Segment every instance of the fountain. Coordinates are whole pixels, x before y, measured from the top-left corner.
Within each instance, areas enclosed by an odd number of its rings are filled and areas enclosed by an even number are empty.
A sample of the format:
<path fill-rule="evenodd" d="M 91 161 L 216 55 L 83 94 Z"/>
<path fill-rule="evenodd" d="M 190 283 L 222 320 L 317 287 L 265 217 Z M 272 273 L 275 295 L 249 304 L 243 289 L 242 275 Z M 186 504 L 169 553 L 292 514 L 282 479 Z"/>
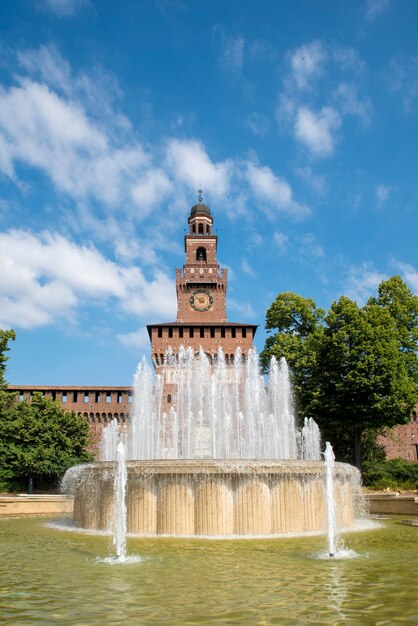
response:
<path fill-rule="evenodd" d="M 181 347 L 176 355 L 168 348 L 161 374 L 153 380 L 153 372 L 145 360 L 140 363 L 134 379 L 134 405 L 126 436 L 127 475 L 126 498 L 128 532 L 149 536 L 161 535 L 180 536 L 264 536 L 295 533 L 324 532 L 327 527 L 326 468 L 320 458 L 319 429 L 313 420 L 306 418 L 301 431 L 296 426 L 287 363 L 272 358 L 268 383 L 260 374 L 257 353 L 252 348 L 244 361 L 238 347 L 231 365 L 227 363 L 221 347 L 213 362 L 201 348 L 197 354 L 190 348 Z M 114 485 L 120 439 L 118 425 L 113 421 L 104 431 L 101 461 L 69 470 L 63 487 L 74 494 L 74 524 L 79 527 L 104 530 L 110 527 L 115 504 Z M 350 465 L 335 462 L 332 473 L 336 497 L 336 516 L 339 528 L 348 528 L 353 522 L 355 497 L 359 481 L 358 471 Z M 164 401 L 167 389 L 175 391 L 177 404 L 170 406 Z"/>

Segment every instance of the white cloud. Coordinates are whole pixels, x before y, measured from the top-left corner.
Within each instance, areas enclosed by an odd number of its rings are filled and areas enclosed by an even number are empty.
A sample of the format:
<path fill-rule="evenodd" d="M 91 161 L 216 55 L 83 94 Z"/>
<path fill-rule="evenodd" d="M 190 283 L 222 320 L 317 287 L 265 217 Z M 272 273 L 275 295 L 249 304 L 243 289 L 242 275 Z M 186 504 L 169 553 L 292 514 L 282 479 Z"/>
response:
<path fill-rule="evenodd" d="M 333 92 L 333 98 L 342 114 L 355 116 L 359 118 L 364 126 L 369 125 L 371 120 L 372 107 L 370 98 L 359 98 L 357 86 L 351 83 L 341 82 Z"/>
<path fill-rule="evenodd" d="M 390 8 L 391 0 L 366 0 L 365 8 L 364 10 L 366 19 L 369 21 L 373 21 L 379 16 L 384 14 L 388 12 Z"/>
<path fill-rule="evenodd" d="M 229 71 L 240 71 L 242 68 L 244 56 L 244 39 L 240 36 L 231 36 L 226 39 L 224 47 L 222 52 L 220 61 L 223 68 Z"/>
<path fill-rule="evenodd" d="M 326 156 L 333 153 L 336 141 L 336 133 L 347 116 L 357 116 L 365 126 L 370 123 L 372 108 L 370 97 L 360 97 L 358 80 L 364 70 L 364 63 L 359 54 L 354 48 L 333 45 L 326 45 L 320 41 L 314 41 L 286 53 L 287 70 L 284 74 L 276 112 L 277 121 L 282 132 L 293 132 L 295 138 L 306 146 L 313 155 Z M 351 73 L 351 81 L 347 82 L 346 73 Z M 326 81 L 319 80 L 326 75 Z"/>
<path fill-rule="evenodd" d="M 275 175 L 269 167 L 265 166 L 260 166 L 252 162 L 248 162 L 246 172 L 248 181 L 251 189 L 257 200 L 266 205 L 269 209 L 286 212 L 296 217 L 307 215 L 310 211 L 308 207 L 299 203 L 294 200 L 291 186 L 284 180 Z"/>
<path fill-rule="evenodd" d="M 370 262 L 365 262 L 360 266 L 351 266 L 348 271 L 347 282 L 344 292 L 351 299 L 355 301 L 361 306 L 365 304 L 370 296 L 376 294 L 377 288 L 381 281 L 387 278 L 387 276 L 376 270 Z"/>
<path fill-rule="evenodd" d="M 89 4 L 88 0 L 38 0 L 38 6 L 44 10 L 48 10 L 60 17 L 68 17 L 73 15 L 81 8 Z"/>
<path fill-rule="evenodd" d="M 49 89 L 46 85 L 23 79 L 19 85 L 8 89 L 0 88 L 0 169 L 10 177 L 15 177 L 15 166 L 23 162 L 44 172 L 60 190 L 80 198 L 91 196 L 106 204 L 111 204 L 120 201 L 126 187 L 126 183 L 148 160 L 140 145 L 131 145 L 124 148 L 113 147 L 107 134 L 89 119 L 82 107 L 76 102 L 67 101 Z"/>
<path fill-rule="evenodd" d="M 226 35 L 222 26 L 216 25 L 212 31 L 213 40 L 219 51 L 218 61 L 222 69 L 228 72 L 235 73 L 241 72 L 244 58 L 245 39 L 240 35 Z"/>
<path fill-rule="evenodd" d="M 271 43 L 266 40 L 255 40 L 250 44 L 249 49 L 249 55 L 255 59 L 260 59 L 268 61 L 272 61 L 276 60 L 277 56 L 277 51 Z"/>
<path fill-rule="evenodd" d="M 353 72 L 356 74 L 361 74 L 365 67 L 365 62 L 361 58 L 359 52 L 355 49 L 351 47 L 338 46 L 334 45 L 331 49 L 331 54 L 333 62 L 337 64 L 340 70 L 346 72 Z"/>
<path fill-rule="evenodd" d="M 250 265 L 246 259 L 243 259 L 241 264 L 241 268 L 243 272 L 252 277 L 256 277 L 256 273 L 252 266 Z"/>
<path fill-rule="evenodd" d="M 418 95 L 418 57 L 414 56 L 403 56 L 399 55 L 391 59 L 385 72 L 386 83 L 391 91 L 399 93 L 402 96 L 404 109 L 408 112 L 412 109 L 415 101 Z"/>
<path fill-rule="evenodd" d="M 350 298 L 356 301 L 360 305 L 364 305 L 371 296 L 376 295 L 378 287 L 382 280 L 387 280 L 389 276 L 388 273 L 383 273 L 375 269 L 371 262 L 365 262 L 359 266 L 351 266 L 348 271 L 347 282 L 346 288 L 342 291 Z M 410 287 L 412 291 L 418 294 L 418 270 L 410 264 L 395 259 L 391 259 L 390 266 L 398 272 Z"/>
<path fill-rule="evenodd" d="M 278 249 L 280 253 L 282 253 L 287 249 L 289 240 L 287 236 L 283 233 L 279 231 L 275 231 L 273 235 L 273 240 L 275 245 Z"/>
<path fill-rule="evenodd" d="M 254 112 L 248 116 L 246 122 L 246 126 L 256 135 L 262 137 L 266 135 L 270 128 L 270 123 L 268 119 L 264 115 Z"/>
<path fill-rule="evenodd" d="M 51 86 L 57 88 L 65 93 L 70 93 L 73 89 L 73 79 L 70 65 L 60 54 L 55 45 L 42 45 L 37 49 L 33 49 L 18 51 L 17 56 L 18 61 L 21 67 L 33 76 L 39 76 L 42 82 Z"/>
<path fill-rule="evenodd" d="M 378 206 L 382 206 L 389 198 L 391 191 L 391 187 L 387 185 L 382 184 L 378 184 L 375 191 L 376 195 L 377 201 Z"/>
<path fill-rule="evenodd" d="M 418 271 L 415 267 L 410 264 L 394 259 L 391 262 L 391 266 L 395 268 L 401 275 L 403 279 L 407 282 L 413 292 L 418 296 Z"/>
<path fill-rule="evenodd" d="M 300 245 L 300 254 L 304 256 L 308 256 L 320 258 L 326 256 L 322 245 L 318 244 L 315 237 L 313 233 L 308 233 L 297 238 Z"/>
<path fill-rule="evenodd" d="M 314 172 L 310 166 L 305 166 L 303 167 L 296 168 L 295 173 L 310 187 L 318 194 L 322 196 L 326 193 L 327 189 L 327 185 L 325 176 L 314 173 Z"/>
<path fill-rule="evenodd" d="M 228 308 L 236 312 L 240 315 L 246 320 L 252 320 L 257 316 L 252 306 L 247 302 L 239 302 L 232 298 L 228 298 Z"/>
<path fill-rule="evenodd" d="M 132 196 L 138 206 L 142 208 L 142 215 L 148 214 L 152 208 L 160 203 L 168 194 L 172 189 L 172 184 L 162 169 L 156 168 L 145 173 L 143 177 L 135 184 L 132 190 Z"/>
<path fill-rule="evenodd" d="M 118 341 L 126 348 L 136 351 L 140 349 L 149 349 L 150 341 L 148 333 L 146 327 L 142 327 L 137 330 L 130 333 L 122 334 L 117 335 Z"/>
<path fill-rule="evenodd" d="M 11 325 L 28 328 L 46 325 L 74 316 L 78 308 L 112 299 L 116 301 L 120 310 L 130 314 L 164 316 L 175 311 L 175 301 L 173 283 L 164 273 L 156 270 L 153 279 L 148 281 L 137 267 L 119 265 L 107 259 L 96 248 L 78 245 L 59 235 L 46 232 L 36 235 L 23 230 L 14 230 L 0 234 L 0 326 L 7 327 Z"/>
<path fill-rule="evenodd" d="M 324 72 L 326 63 L 328 56 L 327 52 L 320 41 L 314 41 L 309 44 L 303 45 L 298 48 L 289 54 L 289 59 L 292 79 L 297 88 L 302 90 L 310 87 L 313 80 L 319 78 Z"/>
<path fill-rule="evenodd" d="M 318 114 L 306 107 L 299 107 L 295 121 L 295 136 L 300 141 L 314 154 L 318 156 L 327 156 L 333 153 L 336 139 L 335 134 L 341 124 L 341 119 L 338 113 L 333 109 L 329 107 L 323 107 Z"/>
<path fill-rule="evenodd" d="M 186 184 L 191 191 L 196 192 L 201 186 L 204 190 L 208 189 L 213 197 L 220 199 L 227 193 L 230 185 L 230 178 L 232 174 L 232 161 L 225 161 L 218 163 L 213 163 L 202 143 L 196 140 L 183 140 L 173 139 L 168 142 L 166 150 L 166 165 L 170 174 L 178 181 Z"/>

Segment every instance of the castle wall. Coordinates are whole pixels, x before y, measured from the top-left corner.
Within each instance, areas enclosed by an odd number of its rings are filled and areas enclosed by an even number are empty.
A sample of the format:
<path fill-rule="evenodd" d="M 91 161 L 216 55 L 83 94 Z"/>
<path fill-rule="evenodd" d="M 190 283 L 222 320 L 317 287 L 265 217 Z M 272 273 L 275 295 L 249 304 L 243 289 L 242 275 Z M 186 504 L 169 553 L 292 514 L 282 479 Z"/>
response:
<path fill-rule="evenodd" d="M 17 393 L 17 401 L 30 400 L 36 391 L 61 403 L 62 407 L 69 412 L 73 411 L 78 415 L 83 417 L 88 421 L 92 443 L 92 448 L 95 449 L 101 438 L 102 429 L 115 417 L 122 425 L 126 422 L 133 398 L 131 386 L 49 386 L 9 385 L 8 390 Z"/>
<path fill-rule="evenodd" d="M 410 421 L 406 424 L 399 425 L 391 429 L 388 429 L 386 434 L 378 437 L 378 443 L 384 447 L 387 459 L 400 458 L 410 461 L 418 461 L 418 405 L 417 403 L 412 413 Z"/>

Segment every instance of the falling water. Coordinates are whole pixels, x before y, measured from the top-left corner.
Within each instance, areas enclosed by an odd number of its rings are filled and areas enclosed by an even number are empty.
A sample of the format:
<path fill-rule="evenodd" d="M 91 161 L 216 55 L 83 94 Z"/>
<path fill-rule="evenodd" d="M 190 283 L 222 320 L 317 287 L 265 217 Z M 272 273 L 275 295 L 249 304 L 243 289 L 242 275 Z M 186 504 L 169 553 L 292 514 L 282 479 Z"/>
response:
<path fill-rule="evenodd" d="M 335 457 L 332 446 L 329 442 L 326 442 L 326 446 L 324 455 L 326 470 L 326 489 L 327 511 L 327 528 L 328 550 L 329 557 L 334 557 L 336 550 L 336 542 L 338 530 L 337 528 L 336 511 L 334 493 L 334 467 Z"/>
<path fill-rule="evenodd" d="M 317 460 L 321 458 L 321 452 L 320 448 L 321 440 L 319 428 L 316 422 L 311 418 L 304 418 L 304 425 L 301 432 L 301 459 L 306 460 Z"/>
<path fill-rule="evenodd" d="M 115 507 L 114 508 L 114 524 L 113 543 L 115 547 L 116 557 L 119 562 L 126 561 L 126 543 L 127 521 L 126 494 L 127 470 L 125 456 L 125 445 L 121 439 L 117 446 L 117 468 L 114 481 Z"/>
<path fill-rule="evenodd" d="M 114 461 L 117 457 L 117 449 L 119 441 L 119 425 L 117 419 L 113 419 L 107 426 L 103 431 L 100 448 L 100 460 L 105 461 Z"/>
<path fill-rule="evenodd" d="M 296 459 L 320 460 L 319 432 L 313 420 L 308 420 L 300 433 L 296 426 L 293 400 L 287 363 L 284 358 L 278 363 L 273 356 L 270 365 L 270 376 L 267 384 L 259 369 L 258 355 L 255 350 L 250 350 L 245 360 L 239 347 L 232 360 L 227 360 L 221 347 L 213 359 L 201 349 L 196 355 L 193 349 L 181 346 L 177 356 L 168 348 L 161 374 L 155 377 L 145 358 L 139 364 L 134 379 L 134 394 L 133 413 L 128 426 L 128 441 L 127 458 L 134 460 L 175 459 L 257 459 L 261 460 Z M 113 460 L 116 432 L 105 433 L 101 460 Z"/>

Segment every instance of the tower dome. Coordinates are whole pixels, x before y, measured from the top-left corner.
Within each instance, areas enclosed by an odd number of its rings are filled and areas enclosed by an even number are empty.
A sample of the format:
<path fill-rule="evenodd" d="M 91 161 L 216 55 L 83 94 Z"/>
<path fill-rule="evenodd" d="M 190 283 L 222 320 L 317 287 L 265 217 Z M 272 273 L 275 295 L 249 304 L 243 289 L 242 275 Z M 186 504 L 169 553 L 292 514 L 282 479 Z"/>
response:
<path fill-rule="evenodd" d="M 199 189 L 198 194 L 198 203 L 191 208 L 189 220 L 196 217 L 200 216 L 204 216 L 208 217 L 212 219 L 211 210 L 207 205 L 203 203 L 202 193 L 203 193 L 201 189 Z"/>
<path fill-rule="evenodd" d="M 199 202 L 196 204 L 191 208 L 190 215 L 191 218 L 201 215 L 212 217 L 210 208 L 205 204 L 203 202 Z"/>

